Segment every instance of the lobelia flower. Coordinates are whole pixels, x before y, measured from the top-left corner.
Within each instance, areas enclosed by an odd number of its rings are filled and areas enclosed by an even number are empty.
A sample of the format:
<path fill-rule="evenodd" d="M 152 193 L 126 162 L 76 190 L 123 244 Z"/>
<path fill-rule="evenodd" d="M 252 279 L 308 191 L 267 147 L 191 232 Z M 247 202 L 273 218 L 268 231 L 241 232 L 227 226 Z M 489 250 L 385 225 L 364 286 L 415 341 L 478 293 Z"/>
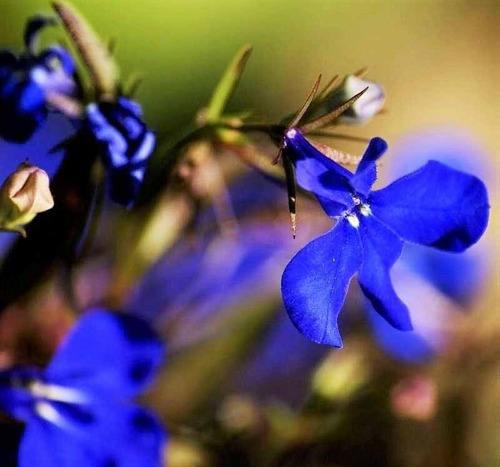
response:
<path fill-rule="evenodd" d="M 128 207 L 132 205 L 142 183 L 149 158 L 155 146 L 155 136 L 141 119 L 142 115 L 141 107 L 135 102 L 129 99 L 122 97 L 115 102 L 103 102 L 90 104 L 87 108 L 87 119 L 90 130 L 101 146 L 103 161 L 108 171 L 109 188 L 112 200 L 119 204 Z"/>
<path fill-rule="evenodd" d="M 436 161 L 430 161 L 420 169 L 401 178 L 385 188 L 377 191 L 370 190 L 376 179 L 376 162 L 387 149 L 386 142 L 379 138 L 372 139 L 355 173 L 349 171 L 328 158 L 309 143 L 299 131 L 293 128 L 284 135 L 285 153 L 295 165 L 297 181 L 301 187 L 315 194 L 327 215 L 338 220 L 332 230 L 308 243 L 288 264 L 282 276 L 282 293 L 285 307 L 294 325 L 307 337 L 316 342 L 341 347 L 342 343 L 337 324 L 337 318 L 345 299 L 350 280 L 357 273 L 361 289 L 376 311 L 394 327 L 401 330 L 412 330 L 407 308 L 394 291 L 389 273 L 392 266 L 400 256 L 404 241 L 411 242 L 455 252 L 463 251 L 478 240 L 486 229 L 489 210 L 486 188 L 478 178 L 450 168 Z"/>
<path fill-rule="evenodd" d="M 0 230 L 15 231 L 25 236 L 26 234 L 22 226 L 31 222 L 38 213 L 44 212 L 50 209 L 54 206 L 54 202 L 49 185 L 49 177 L 45 171 L 37 167 L 24 162 L 19 165 L 15 172 L 8 177 L 0 189 Z"/>
<path fill-rule="evenodd" d="M 74 71 L 74 63 L 72 58 L 64 48 L 59 46 L 47 47 L 38 54 L 36 50 L 36 39 L 41 29 L 48 24 L 54 24 L 54 19 L 38 16 L 28 22 L 25 33 L 25 52 L 18 56 L 7 50 L 0 50 L 0 137 L 11 142 L 21 143 L 27 141 L 33 134 L 45 121 L 48 115 L 47 98 L 51 95 L 63 94 L 68 95 L 74 93 L 76 87 L 72 75 Z"/>
<path fill-rule="evenodd" d="M 128 403 L 128 399 L 144 390 L 158 369 L 163 355 L 163 346 L 144 321 L 130 315 L 116 314 L 98 308 L 86 313 L 75 326 L 45 370 L 34 368 L 16 368 L 0 371 L 0 406 L 15 417 L 26 422 L 26 427 L 19 449 L 19 467 L 41 466 L 46 467 L 108 466 L 127 467 L 153 467 L 162 465 L 162 452 L 165 439 L 164 430 L 155 416 L 144 408 Z"/>

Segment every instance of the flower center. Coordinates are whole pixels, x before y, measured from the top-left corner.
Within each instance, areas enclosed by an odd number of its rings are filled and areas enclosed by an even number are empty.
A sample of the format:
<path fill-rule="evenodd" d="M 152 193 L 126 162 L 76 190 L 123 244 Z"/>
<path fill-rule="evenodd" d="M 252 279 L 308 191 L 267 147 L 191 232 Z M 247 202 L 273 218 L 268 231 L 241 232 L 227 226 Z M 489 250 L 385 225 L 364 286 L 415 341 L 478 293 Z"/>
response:
<path fill-rule="evenodd" d="M 360 224 L 359 218 L 359 214 L 366 217 L 366 216 L 371 215 L 371 210 L 369 205 L 362 202 L 360 198 L 357 195 L 353 194 L 352 197 L 354 204 L 354 208 L 352 208 L 343 212 L 342 215 L 349 223 L 353 228 L 358 228 Z"/>

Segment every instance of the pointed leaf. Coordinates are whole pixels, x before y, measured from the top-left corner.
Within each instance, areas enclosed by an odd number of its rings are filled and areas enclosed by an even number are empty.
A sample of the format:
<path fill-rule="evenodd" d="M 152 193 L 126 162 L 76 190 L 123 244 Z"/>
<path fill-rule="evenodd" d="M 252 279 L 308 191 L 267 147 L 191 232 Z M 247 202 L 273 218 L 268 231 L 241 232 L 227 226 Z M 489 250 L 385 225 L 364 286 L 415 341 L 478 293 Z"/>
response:
<path fill-rule="evenodd" d="M 213 122 L 218 120 L 221 116 L 228 102 L 232 96 L 240 80 L 246 64 L 250 56 L 252 49 L 250 45 L 244 45 L 238 52 L 233 59 L 220 80 L 215 89 L 207 109 L 205 117 L 207 122 Z"/>
<path fill-rule="evenodd" d="M 343 104 L 337 108 L 330 112 L 300 127 L 300 130 L 305 134 L 306 134 L 315 130 L 326 127 L 336 120 L 338 118 L 352 106 L 368 89 L 368 87 L 363 90 L 352 97 Z"/>

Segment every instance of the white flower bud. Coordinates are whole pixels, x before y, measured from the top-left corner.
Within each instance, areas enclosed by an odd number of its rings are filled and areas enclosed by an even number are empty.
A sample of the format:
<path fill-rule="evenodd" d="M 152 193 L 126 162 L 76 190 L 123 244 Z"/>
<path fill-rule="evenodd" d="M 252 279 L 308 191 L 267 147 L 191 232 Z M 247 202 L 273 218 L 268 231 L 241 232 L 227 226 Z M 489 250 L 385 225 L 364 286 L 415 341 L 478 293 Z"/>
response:
<path fill-rule="evenodd" d="M 363 123 L 369 120 L 382 109 L 385 101 L 385 92 L 383 88 L 380 84 L 370 81 L 362 79 L 354 75 L 348 75 L 344 80 L 340 88 L 343 94 L 343 100 L 345 101 L 368 87 L 367 91 L 339 118 L 339 122 L 343 123 L 356 124 Z"/>
<path fill-rule="evenodd" d="M 37 214 L 48 210 L 52 208 L 54 204 L 53 198 L 49 186 L 49 178 L 46 172 L 39 168 L 24 162 L 18 166 L 15 172 L 8 177 L 0 189 L 0 229 L 5 230 L 18 232 L 24 236 L 25 232 L 22 226 L 30 222 Z"/>

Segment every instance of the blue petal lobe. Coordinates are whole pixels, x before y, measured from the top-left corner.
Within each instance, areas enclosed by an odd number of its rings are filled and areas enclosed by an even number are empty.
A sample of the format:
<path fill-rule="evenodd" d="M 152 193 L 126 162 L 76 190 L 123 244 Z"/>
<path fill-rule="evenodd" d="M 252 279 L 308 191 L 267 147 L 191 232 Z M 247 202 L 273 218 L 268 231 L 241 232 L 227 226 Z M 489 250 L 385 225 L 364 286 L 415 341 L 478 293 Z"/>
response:
<path fill-rule="evenodd" d="M 104 310 L 97 309 L 88 312 L 82 317 L 58 351 L 46 371 L 47 379 L 62 385 L 73 387 L 94 394 L 109 393 L 119 396 L 131 396 L 143 390 L 151 381 L 163 358 L 163 345 L 145 321 L 133 316 L 108 312 Z"/>
<path fill-rule="evenodd" d="M 327 157 L 319 151 L 310 143 L 306 139 L 299 131 L 292 129 L 285 136 L 285 140 L 286 146 L 284 152 L 285 157 L 290 157 L 296 169 L 296 173 L 297 183 L 303 188 L 317 195 L 320 202 L 328 215 L 333 216 L 337 216 L 344 210 L 353 206 L 353 201 L 349 184 L 349 179 L 352 175 L 349 171 Z"/>
<path fill-rule="evenodd" d="M 25 467 L 37 465 L 45 467 L 105 466 L 136 467 L 158 467 L 162 465 L 162 453 L 166 438 L 164 429 L 152 413 L 136 406 L 122 406 L 114 404 L 104 404 L 93 407 L 98 419 L 85 430 L 74 430 L 71 424 L 73 420 L 65 420 L 59 425 L 40 418 L 29 423 L 20 447 L 20 466 Z"/>
<path fill-rule="evenodd" d="M 285 308 L 293 323 L 301 333 L 314 342 L 340 347 L 342 343 L 337 324 L 337 317 L 344 303 L 350 281 L 361 265 L 361 245 L 357 231 L 344 219 L 340 219 L 331 231 L 313 240 L 297 253 L 287 266 L 283 274 L 281 287 Z"/>
<path fill-rule="evenodd" d="M 26 428 L 19 450 L 19 466 L 24 467 L 41 466 L 45 467 L 88 466 L 99 466 L 99 460 L 91 450 L 87 448 L 81 440 L 69 434 L 61 428 L 43 419 L 36 419 L 29 423 Z"/>
<path fill-rule="evenodd" d="M 0 371 L 0 408 L 14 417 L 20 420 L 27 421 L 33 417 L 33 410 L 34 396 L 28 390 L 28 386 L 31 382 L 42 379 L 42 370 L 37 368 L 27 367 L 15 367 Z"/>
<path fill-rule="evenodd" d="M 386 224 L 405 240 L 446 250 L 460 252 L 477 242 L 485 230 L 488 222 L 489 210 L 487 191 L 482 181 L 476 177 L 453 169 L 436 161 L 430 161 L 420 169 L 396 181 L 384 189 L 371 193 L 370 204 L 374 215 Z"/>
<path fill-rule="evenodd" d="M 373 216 L 360 216 L 359 235 L 361 239 L 363 251 L 363 260 L 358 277 L 358 281 L 363 292 L 370 301 L 376 311 L 382 316 L 394 327 L 404 331 L 412 329 L 408 309 L 395 293 L 389 273 L 390 269 L 401 254 L 403 244 L 402 240 Z"/>
<path fill-rule="evenodd" d="M 376 162 L 385 152 L 387 149 L 387 143 L 381 138 L 372 138 L 355 173 L 351 179 L 350 183 L 355 192 L 367 196 L 369 195 L 372 186 L 375 182 L 377 177 Z"/>

